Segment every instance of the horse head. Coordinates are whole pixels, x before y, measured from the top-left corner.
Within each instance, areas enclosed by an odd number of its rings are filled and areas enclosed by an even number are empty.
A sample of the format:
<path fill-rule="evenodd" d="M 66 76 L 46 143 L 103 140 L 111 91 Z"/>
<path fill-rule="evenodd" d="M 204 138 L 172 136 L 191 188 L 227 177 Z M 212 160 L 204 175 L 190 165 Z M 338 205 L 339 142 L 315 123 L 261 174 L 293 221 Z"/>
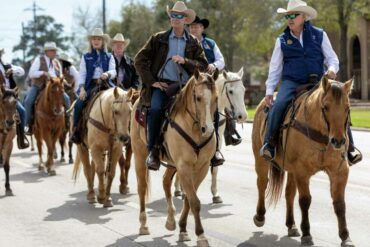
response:
<path fill-rule="evenodd" d="M 46 88 L 47 100 L 48 105 L 50 106 L 53 114 L 56 115 L 60 115 L 64 113 L 64 78 L 62 77 L 53 77 L 55 78 L 50 78 Z"/>
<path fill-rule="evenodd" d="M 123 91 L 120 87 L 115 87 L 113 91 L 113 96 L 111 104 L 112 118 L 113 121 L 115 134 L 121 142 L 125 144 L 129 142 L 130 138 L 129 131 L 130 117 L 132 109 L 132 105 L 131 103 L 133 90 L 132 92 L 131 88 L 128 92 Z"/>
<path fill-rule="evenodd" d="M 231 114 L 231 117 L 241 123 L 245 122 L 247 118 L 247 114 L 244 101 L 245 89 L 242 79 L 243 77 L 243 67 L 236 73 L 223 71 L 222 76 L 217 79 L 216 83 L 218 88 L 219 96 L 219 106 L 221 111 L 224 109 Z"/>
<path fill-rule="evenodd" d="M 0 106 L 1 112 L 0 116 L 4 124 L 5 128 L 9 130 L 14 124 L 15 122 L 16 107 L 18 94 L 18 88 L 12 89 L 6 89 L 2 86 L 1 85 L 0 94 Z"/>
<path fill-rule="evenodd" d="M 326 124 L 329 134 L 329 142 L 333 147 L 335 149 L 341 149 L 345 148 L 346 140 L 346 134 L 348 125 L 350 106 L 350 102 L 349 95 L 352 89 L 353 79 L 349 80 L 344 83 L 328 79 L 325 75 L 321 81 L 320 89 L 323 93 L 321 99 L 321 114 Z"/>

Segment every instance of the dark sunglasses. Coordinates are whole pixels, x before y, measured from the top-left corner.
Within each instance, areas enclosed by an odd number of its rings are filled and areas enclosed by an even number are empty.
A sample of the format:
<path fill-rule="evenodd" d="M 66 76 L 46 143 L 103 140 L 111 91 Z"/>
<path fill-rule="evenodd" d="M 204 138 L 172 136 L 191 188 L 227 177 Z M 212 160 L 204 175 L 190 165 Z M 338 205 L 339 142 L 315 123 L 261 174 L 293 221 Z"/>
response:
<path fill-rule="evenodd" d="M 172 13 L 170 14 L 171 18 L 178 19 L 182 19 L 186 16 L 184 14 L 176 13 Z"/>
<path fill-rule="evenodd" d="M 297 14 L 289 14 L 285 15 L 285 17 L 288 21 L 288 19 L 294 20 L 298 15 L 299 17 L 300 13 L 295 13 Z"/>

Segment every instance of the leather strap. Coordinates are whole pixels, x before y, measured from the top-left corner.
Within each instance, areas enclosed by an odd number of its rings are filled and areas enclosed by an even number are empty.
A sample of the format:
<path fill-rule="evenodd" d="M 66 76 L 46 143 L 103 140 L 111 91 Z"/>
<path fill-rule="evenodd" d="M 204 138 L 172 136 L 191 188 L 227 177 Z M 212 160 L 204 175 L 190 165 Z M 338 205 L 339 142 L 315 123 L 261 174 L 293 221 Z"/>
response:
<path fill-rule="evenodd" d="M 100 130 L 108 134 L 110 133 L 110 128 L 108 128 L 103 124 L 100 122 L 90 117 L 89 116 L 88 120 L 91 124 Z"/>
<path fill-rule="evenodd" d="M 321 132 L 314 129 L 313 129 L 306 124 L 296 120 L 294 120 L 291 126 L 309 138 L 316 142 L 327 145 L 329 141 L 329 137 L 327 135 L 323 135 Z"/>

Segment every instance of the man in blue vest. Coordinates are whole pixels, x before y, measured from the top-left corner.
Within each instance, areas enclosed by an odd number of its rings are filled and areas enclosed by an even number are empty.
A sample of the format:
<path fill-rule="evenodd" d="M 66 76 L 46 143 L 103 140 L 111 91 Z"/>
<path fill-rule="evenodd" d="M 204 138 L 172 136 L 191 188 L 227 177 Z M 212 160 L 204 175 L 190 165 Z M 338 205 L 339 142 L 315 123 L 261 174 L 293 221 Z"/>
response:
<path fill-rule="evenodd" d="M 197 38 L 201 44 L 206 56 L 209 66 L 208 64 L 207 72 L 212 73 L 216 68 L 220 71 L 224 70 L 225 65 L 224 58 L 219 48 L 214 40 L 207 37 L 204 31 L 208 28 L 209 24 L 209 20 L 204 18 L 202 19 L 198 16 L 196 16 L 195 20 L 189 25 L 189 29 L 191 34 Z M 227 145 L 237 145 L 241 143 L 241 139 L 239 135 L 236 130 L 236 121 L 231 118 L 227 118 L 225 132 L 224 131 L 225 143 Z M 236 137 L 232 136 L 235 135 Z"/>
<path fill-rule="evenodd" d="M 313 75 L 317 77 L 318 82 L 324 74 L 334 80 L 339 69 L 339 63 L 338 58 L 333 50 L 327 34 L 322 29 L 312 26 L 309 20 L 316 18 L 317 14 L 316 10 L 306 4 L 306 2 L 299 0 L 289 0 L 287 9 L 279 8 L 277 12 L 285 15 L 288 26 L 282 34 L 277 38 L 271 59 L 268 78 L 266 82 L 266 93 L 265 100 L 267 104 L 271 109 L 268 116 L 267 129 L 263 146 L 260 151 L 260 155 L 267 160 L 272 160 L 275 156 L 275 146 L 277 142 L 279 133 L 279 127 L 283 119 L 286 108 L 295 96 L 297 87 L 307 83 Z M 354 164 L 362 160 L 362 155 L 355 152 L 352 135 L 349 129 L 350 147 L 348 151 L 348 158 L 350 163 Z M 282 82 L 274 104 L 273 102 L 273 93 L 280 79 Z"/>

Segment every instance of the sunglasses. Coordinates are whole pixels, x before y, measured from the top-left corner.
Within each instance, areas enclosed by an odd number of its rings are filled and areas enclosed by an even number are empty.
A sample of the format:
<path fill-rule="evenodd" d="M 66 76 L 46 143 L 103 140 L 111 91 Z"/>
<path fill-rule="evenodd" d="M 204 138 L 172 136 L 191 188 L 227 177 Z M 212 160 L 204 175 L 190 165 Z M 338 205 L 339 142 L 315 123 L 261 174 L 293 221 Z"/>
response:
<path fill-rule="evenodd" d="M 182 19 L 186 16 L 184 14 L 176 13 L 172 13 L 170 14 L 171 18 L 178 19 Z"/>
<path fill-rule="evenodd" d="M 298 16 L 301 14 L 299 13 L 295 13 L 297 14 L 289 14 L 285 15 L 285 17 L 288 21 L 288 19 L 293 20 Z"/>

